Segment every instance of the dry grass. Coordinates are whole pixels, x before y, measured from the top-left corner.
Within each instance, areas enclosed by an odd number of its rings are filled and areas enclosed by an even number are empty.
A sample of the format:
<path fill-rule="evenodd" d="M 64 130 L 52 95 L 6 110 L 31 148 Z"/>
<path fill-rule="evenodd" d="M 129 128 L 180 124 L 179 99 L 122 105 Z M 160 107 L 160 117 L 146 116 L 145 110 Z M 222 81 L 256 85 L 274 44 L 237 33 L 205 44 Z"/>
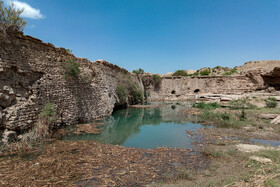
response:
<path fill-rule="evenodd" d="M 196 155 L 190 155 L 188 150 L 180 149 L 162 148 L 143 150 L 145 149 L 129 148 L 117 146 L 101 144 L 93 141 L 79 141 L 75 142 L 69 141 L 57 141 L 52 144 L 47 145 L 45 149 L 40 155 L 36 155 L 31 159 L 23 159 L 23 157 L 13 156 L 0 157 L 1 168 L 0 166 L 0 185 L 5 186 L 9 185 L 14 186 L 42 186 L 46 185 L 51 186 L 75 186 L 79 180 L 79 184 L 95 186 L 103 185 L 108 186 L 142 186 L 153 181 L 163 180 L 166 172 L 172 171 L 176 172 L 177 170 L 173 163 L 179 163 L 188 168 L 200 167 L 205 166 L 206 162 L 200 157 Z M 180 176 L 183 174 L 179 172 Z"/>

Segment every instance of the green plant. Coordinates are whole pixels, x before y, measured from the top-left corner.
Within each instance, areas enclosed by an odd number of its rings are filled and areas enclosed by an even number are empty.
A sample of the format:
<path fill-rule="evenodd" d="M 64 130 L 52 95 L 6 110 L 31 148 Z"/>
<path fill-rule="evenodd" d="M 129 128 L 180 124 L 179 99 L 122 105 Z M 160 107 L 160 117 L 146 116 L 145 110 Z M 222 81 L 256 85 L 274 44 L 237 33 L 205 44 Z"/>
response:
<path fill-rule="evenodd" d="M 204 76 L 208 76 L 210 73 L 210 71 L 208 70 L 204 70 L 200 72 L 200 75 Z"/>
<path fill-rule="evenodd" d="M 23 9 L 16 9 L 13 3 L 7 3 L 6 6 L 2 0 L 0 2 L 0 23 L 4 24 L 8 26 L 17 26 L 21 30 L 25 27 L 27 23 L 24 19 L 20 17 L 20 14 L 25 10 Z"/>
<path fill-rule="evenodd" d="M 48 117 L 51 121 L 55 121 L 56 119 L 56 107 L 51 103 L 49 102 L 43 106 L 40 114 L 40 117 Z"/>
<path fill-rule="evenodd" d="M 154 89 L 158 89 L 160 86 L 161 81 L 162 79 L 159 75 L 155 74 L 152 76 L 152 78 L 154 87 L 156 88 Z"/>
<path fill-rule="evenodd" d="M 276 108 L 278 105 L 278 103 L 275 97 L 270 97 L 267 99 L 265 99 L 266 107 L 271 108 Z"/>
<path fill-rule="evenodd" d="M 228 72 L 226 72 L 222 75 L 228 76 L 229 75 L 233 75 L 231 74 L 237 73 L 237 69 L 235 68 L 232 69 Z"/>
<path fill-rule="evenodd" d="M 184 70 L 178 70 L 174 73 L 173 74 L 172 76 L 189 76 L 187 72 Z"/>
<path fill-rule="evenodd" d="M 119 99 L 119 103 L 121 104 L 125 104 L 127 101 L 128 94 L 127 91 L 127 87 L 123 84 L 117 84 L 116 91 L 117 95 Z"/>
<path fill-rule="evenodd" d="M 244 121 L 246 118 L 246 113 L 244 109 L 242 109 L 240 117 L 240 121 Z"/>
<path fill-rule="evenodd" d="M 133 70 L 132 72 L 138 75 L 143 74 L 144 74 L 144 70 L 140 68 L 137 70 Z"/>
<path fill-rule="evenodd" d="M 170 171 L 164 174 L 164 181 L 169 182 L 181 180 L 193 180 L 194 178 L 195 173 L 191 170 L 187 169 L 180 169 L 182 170 L 174 171 Z"/>
<path fill-rule="evenodd" d="M 220 105 L 216 102 L 211 103 L 199 102 L 201 103 L 197 103 L 193 104 L 194 109 L 195 108 L 198 108 L 208 110 L 212 110 L 220 107 Z"/>
<path fill-rule="evenodd" d="M 201 153 L 206 156 L 210 157 L 217 158 L 224 156 L 224 153 L 220 151 L 216 151 L 214 148 L 210 147 L 204 147 L 203 149 L 202 147 Z"/>
<path fill-rule="evenodd" d="M 230 120 L 230 115 L 227 113 L 221 113 L 220 116 L 221 120 L 226 121 L 226 120 Z"/>
<path fill-rule="evenodd" d="M 232 109 L 252 109 L 256 107 L 252 104 L 251 103 L 249 99 L 249 97 L 245 97 L 243 98 L 231 101 L 229 104 L 229 108 Z"/>
<path fill-rule="evenodd" d="M 129 99 L 130 103 L 128 104 L 134 104 L 143 103 L 143 96 L 142 92 L 143 93 L 142 89 L 138 86 L 136 82 L 131 83 L 133 84 L 129 84 L 128 89 L 129 95 Z"/>
<path fill-rule="evenodd" d="M 197 72 L 196 72 L 192 75 L 197 76 L 200 74 Z"/>
<path fill-rule="evenodd" d="M 70 49 L 66 49 L 66 52 L 70 54 L 74 53 L 72 52 L 74 51 Z"/>
<path fill-rule="evenodd" d="M 76 62 L 71 60 L 67 60 L 67 61 L 62 62 L 62 66 L 65 71 L 65 75 L 68 76 L 78 76 L 80 73 L 80 67 L 79 69 L 80 65 Z"/>

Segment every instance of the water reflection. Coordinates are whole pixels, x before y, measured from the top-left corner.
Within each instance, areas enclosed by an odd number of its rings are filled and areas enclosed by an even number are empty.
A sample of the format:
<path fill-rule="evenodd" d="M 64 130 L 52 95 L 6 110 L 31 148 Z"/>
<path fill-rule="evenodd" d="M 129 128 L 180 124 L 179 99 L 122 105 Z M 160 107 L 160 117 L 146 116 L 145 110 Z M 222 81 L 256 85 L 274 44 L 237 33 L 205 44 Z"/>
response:
<path fill-rule="evenodd" d="M 179 111 L 187 108 L 189 106 L 173 105 L 166 105 L 168 106 L 156 108 L 134 108 L 119 110 L 113 113 L 110 117 L 106 118 L 105 123 L 102 127 L 101 133 L 97 135 L 84 134 L 82 135 L 73 135 L 66 137 L 66 139 L 77 140 L 96 140 L 105 143 L 117 145 L 122 145 L 130 147 L 151 148 L 166 146 L 171 147 L 185 148 L 190 146 L 192 141 L 187 135 L 185 131 L 190 130 L 195 130 L 203 126 L 195 122 L 198 120 L 195 116 L 184 115 Z"/>

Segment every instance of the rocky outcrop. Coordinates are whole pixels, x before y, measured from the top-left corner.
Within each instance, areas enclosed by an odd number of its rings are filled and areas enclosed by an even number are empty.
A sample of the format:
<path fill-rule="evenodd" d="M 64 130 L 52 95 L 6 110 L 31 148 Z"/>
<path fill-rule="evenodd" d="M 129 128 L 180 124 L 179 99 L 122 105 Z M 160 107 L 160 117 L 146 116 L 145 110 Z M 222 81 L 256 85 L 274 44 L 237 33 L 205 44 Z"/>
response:
<path fill-rule="evenodd" d="M 279 63 L 279 67 L 275 67 L 274 69 L 267 73 L 262 75 L 264 82 L 264 83 L 267 87 L 271 87 L 275 89 L 276 90 L 280 90 L 280 61 Z"/>
<path fill-rule="evenodd" d="M 0 32 L 6 34 L 1 36 L 0 45 L 0 127 L 10 130 L 17 131 L 25 130 L 34 126 L 38 119 L 39 114 L 46 103 L 51 103 L 56 107 L 57 119 L 55 122 L 55 126 L 71 124 L 90 121 L 96 118 L 111 114 L 114 108 L 120 101 L 120 99 L 116 92 L 116 86 L 127 79 L 136 86 L 138 90 L 143 96 L 143 86 L 138 77 L 124 69 L 103 60 L 92 62 L 86 59 L 81 58 L 77 58 L 73 55 L 66 52 L 65 48 L 57 48 L 48 43 L 44 43 L 40 40 L 23 34 L 15 29 L 5 29 L 4 31 L 2 26 Z M 77 76 L 65 76 L 65 71 L 62 66 L 62 62 L 69 60 L 77 62 L 80 66 L 81 73 Z M 128 104 L 135 101 L 132 95 L 126 94 L 124 104 Z"/>

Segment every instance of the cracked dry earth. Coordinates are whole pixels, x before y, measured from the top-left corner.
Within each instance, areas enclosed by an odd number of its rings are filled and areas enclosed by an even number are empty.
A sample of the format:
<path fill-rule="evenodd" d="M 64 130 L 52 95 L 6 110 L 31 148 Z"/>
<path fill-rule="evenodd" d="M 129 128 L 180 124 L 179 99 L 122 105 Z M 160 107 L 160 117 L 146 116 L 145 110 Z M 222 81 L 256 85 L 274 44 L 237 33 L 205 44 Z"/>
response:
<path fill-rule="evenodd" d="M 93 141 L 57 141 L 46 146 L 41 154 L 36 156 L 31 157 L 27 153 L 21 156 L 12 156 L 2 155 L 0 158 L 0 185 L 3 186 L 68 186 L 96 186 L 100 185 L 111 186 L 143 186 L 151 183 L 154 181 L 160 181 L 164 180 L 165 175 L 171 172 L 175 172 L 181 168 L 197 169 L 207 167 L 208 163 L 207 159 L 196 152 L 192 150 L 165 148 L 148 149 L 130 148 L 119 146 L 101 144 Z"/>

